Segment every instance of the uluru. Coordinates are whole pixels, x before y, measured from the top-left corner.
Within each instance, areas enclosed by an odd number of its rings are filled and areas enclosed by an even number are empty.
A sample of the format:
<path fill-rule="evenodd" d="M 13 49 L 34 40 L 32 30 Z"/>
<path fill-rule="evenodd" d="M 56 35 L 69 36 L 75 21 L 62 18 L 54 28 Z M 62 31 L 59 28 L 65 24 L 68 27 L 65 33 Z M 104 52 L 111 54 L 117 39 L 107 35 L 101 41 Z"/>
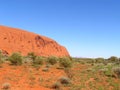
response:
<path fill-rule="evenodd" d="M 0 50 L 5 53 L 9 55 L 15 52 L 19 52 L 23 55 L 27 55 L 28 53 L 33 52 L 37 55 L 42 56 L 59 56 L 57 57 L 69 56 L 69 54 L 66 48 L 60 45 L 54 40 L 44 36 L 30 32 L 28 32 L 28 31 L 15 28 L 13 28 L 5 26 L 0 25 Z"/>

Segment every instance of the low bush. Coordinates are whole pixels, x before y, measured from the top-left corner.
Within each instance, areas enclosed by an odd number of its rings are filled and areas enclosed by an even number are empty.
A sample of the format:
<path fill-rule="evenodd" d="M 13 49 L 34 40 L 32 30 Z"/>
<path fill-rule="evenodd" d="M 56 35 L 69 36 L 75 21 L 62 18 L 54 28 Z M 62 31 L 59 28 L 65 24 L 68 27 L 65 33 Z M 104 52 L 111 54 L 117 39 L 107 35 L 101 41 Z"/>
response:
<path fill-rule="evenodd" d="M 58 59 L 57 57 L 52 56 L 48 57 L 48 60 L 47 60 L 49 64 L 53 65 L 57 63 Z"/>
<path fill-rule="evenodd" d="M 8 60 L 14 65 L 21 65 L 23 60 L 23 59 L 20 53 L 14 53 L 10 56 L 9 56 Z"/>
<path fill-rule="evenodd" d="M 60 62 L 59 60 L 60 66 L 61 66 L 65 68 L 70 68 L 72 66 L 72 62 L 69 58 L 65 57 L 64 58 L 60 58 Z"/>

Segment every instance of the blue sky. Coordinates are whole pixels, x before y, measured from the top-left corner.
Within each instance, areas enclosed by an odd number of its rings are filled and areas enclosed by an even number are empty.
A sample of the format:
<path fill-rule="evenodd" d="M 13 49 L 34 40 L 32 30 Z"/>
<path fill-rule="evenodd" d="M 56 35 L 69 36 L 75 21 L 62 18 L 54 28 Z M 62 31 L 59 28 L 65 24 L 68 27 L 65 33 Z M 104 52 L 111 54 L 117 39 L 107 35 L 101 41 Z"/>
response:
<path fill-rule="evenodd" d="M 78 57 L 104 57 L 106 58 L 112 56 L 116 56 L 120 57 L 120 0 L 0 0 L 0 25 L 4 25 L 23 29 L 43 35 L 44 35 L 51 38 L 55 40 L 59 43 L 67 48 L 71 56 Z"/>

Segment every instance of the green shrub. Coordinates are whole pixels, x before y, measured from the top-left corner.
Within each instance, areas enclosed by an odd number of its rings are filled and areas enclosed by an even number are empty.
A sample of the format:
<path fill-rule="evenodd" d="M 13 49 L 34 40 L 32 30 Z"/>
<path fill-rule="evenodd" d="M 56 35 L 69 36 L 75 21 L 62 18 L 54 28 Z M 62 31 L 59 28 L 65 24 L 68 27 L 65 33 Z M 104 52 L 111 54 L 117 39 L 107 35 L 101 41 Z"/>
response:
<path fill-rule="evenodd" d="M 14 65 L 21 65 L 23 60 L 23 59 L 20 53 L 14 53 L 7 59 Z"/>
<path fill-rule="evenodd" d="M 52 65 L 56 64 L 58 60 L 58 58 L 53 56 L 49 56 L 51 57 L 48 57 L 48 63 Z"/>
<path fill-rule="evenodd" d="M 70 68 L 72 66 L 72 62 L 69 58 L 65 57 L 64 58 L 60 58 L 60 62 L 59 60 L 60 66 L 61 66 L 65 68 Z"/>
<path fill-rule="evenodd" d="M 43 65 L 43 60 L 45 59 L 39 56 L 37 56 L 33 62 L 33 64 L 39 65 Z"/>

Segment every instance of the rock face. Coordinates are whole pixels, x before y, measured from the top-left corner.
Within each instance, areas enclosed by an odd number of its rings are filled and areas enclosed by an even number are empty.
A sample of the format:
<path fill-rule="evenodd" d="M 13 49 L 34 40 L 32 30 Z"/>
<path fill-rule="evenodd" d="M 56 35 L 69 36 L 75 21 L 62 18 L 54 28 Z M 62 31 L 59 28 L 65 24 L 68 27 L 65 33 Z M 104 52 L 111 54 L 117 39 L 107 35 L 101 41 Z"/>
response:
<path fill-rule="evenodd" d="M 28 53 L 33 52 L 37 55 L 42 56 L 58 56 L 60 57 L 65 56 L 69 56 L 69 54 L 65 47 L 64 47 L 60 45 L 55 41 L 51 39 L 44 36 L 43 36 L 33 33 L 18 29 L 14 28 L 7 27 L 3 26 L 0 26 L 0 50 L 1 50 L 5 53 L 10 55 L 11 54 L 14 52 L 19 52 L 23 55 L 27 55 Z"/>

